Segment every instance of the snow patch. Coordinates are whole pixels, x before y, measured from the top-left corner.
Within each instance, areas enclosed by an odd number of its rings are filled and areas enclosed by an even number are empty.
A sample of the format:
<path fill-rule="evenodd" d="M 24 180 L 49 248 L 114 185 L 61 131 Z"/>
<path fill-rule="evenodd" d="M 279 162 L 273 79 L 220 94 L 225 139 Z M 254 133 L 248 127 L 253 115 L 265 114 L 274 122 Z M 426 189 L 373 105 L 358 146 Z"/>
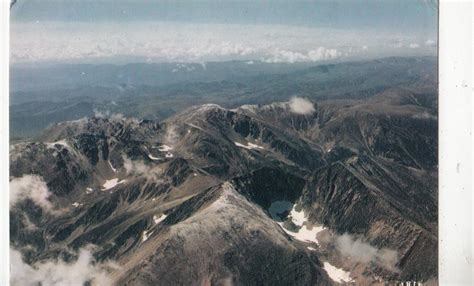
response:
<path fill-rule="evenodd" d="M 165 157 L 168 158 L 172 158 L 174 155 L 171 153 L 169 152 L 165 154 Z"/>
<path fill-rule="evenodd" d="M 198 110 L 201 111 L 206 111 L 216 109 L 222 109 L 222 107 L 220 105 L 211 103 L 207 103 L 209 104 L 203 104 L 200 106 L 199 106 Z"/>
<path fill-rule="evenodd" d="M 303 210 L 297 212 L 294 205 L 289 215 L 291 216 L 292 221 L 295 225 L 300 227 L 303 226 L 304 222 L 306 222 L 307 221 Z"/>
<path fill-rule="evenodd" d="M 163 221 L 167 216 L 168 215 L 163 214 L 162 215 L 158 217 L 157 215 L 154 215 L 153 218 L 155 224 L 157 224 Z"/>
<path fill-rule="evenodd" d="M 155 157 L 151 154 L 148 154 L 148 157 L 152 160 L 160 160 L 160 158 L 159 157 Z"/>
<path fill-rule="evenodd" d="M 120 180 L 117 178 L 113 178 L 115 179 L 106 180 L 104 184 L 103 185 L 103 189 L 104 191 L 107 190 L 114 188 L 116 186 L 125 182 L 125 180 L 118 181 Z"/>
<path fill-rule="evenodd" d="M 150 230 L 148 231 L 144 231 L 142 235 L 142 241 L 144 242 L 150 237 L 153 232 L 154 231 Z"/>
<path fill-rule="evenodd" d="M 93 192 L 93 189 L 89 187 L 87 187 L 86 190 L 86 194 L 89 194 Z"/>
<path fill-rule="evenodd" d="M 311 251 L 316 251 L 316 249 L 312 247 L 309 247 L 308 245 L 307 249 Z"/>
<path fill-rule="evenodd" d="M 47 147 L 47 148 L 51 149 L 52 147 L 54 150 L 55 146 L 56 145 L 60 145 L 66 148 L 70 148 L 70 147 L 66 140 L 64 138 L 63 140 L 55 141 L 57 142 L 46 143 Z"/>
<path fill-rule="evenodd" d="M 279 223 L 283 230 L 291 236 L 298 240 L 310 243 L 315 243 L 319 245 L 319 243 L 316 237 L 318 233 L 324 230 L 326 228 L 319 226 L 312 226 L 310 230 L 306 225 L 301 227 L 298 232 L 294 232 L 287 229 L 283 227 L 283 223 Z"/>
<path fill-rule="evenodd" d="M 278 223 L 283 229 L 287 233 L 296 239 L 302 241 L 311 243 L 315 243 L 319 245 L 319 243 L 316 237 L 318 233 L 326 229 L 322 226 L 310 226 L 306 225 L 307 221 L 305 214 L 303 210 L 297 211 L 294 205 L 290 212 L 289 217 L 293 223 L 293 224 L 301 228 L 296 232 L 288 230 L 283 226 L 283 222 Z"/>
<path fill-rule="evenodd" d="M 328 262 L 324 262 L 324 269 L 332 280 L 339 283 L 348 282 L 353 282 L 353 280 L 350 276 L 350 272 L 345 271 L 332 265 Z"/>
<path fill-rule="evenodd" d="M 157 147 L 159 150 L 159 151 L 163 152 L 167 152 L 173 149 L 174 148 L 167 145 L 162 145 Z"/>
<path fill-rule="evenodd" d="M 240 143 L 236 142 L 234 142 L 236 146 L 244 148 L 249 150 L 254 149 L 266 149 L 262 146 L 258 145 L 248 142 L 247 145 L 244 145 Z"/>
<path fill-rule="evenodd" d="M 83 204 L 77 203 L 79 202 L 75 202 L 71 205 L 77 208 L 78 207 L 82 205 Z"/>
<path fill-rule="evenodd" d="M 248 105 L 243 105 L 238 108 L 232 111 L 238 111 L 240 110 L 253 112 L 257 111 L 258 107 L 257 105 L 252 105 L 246 104 Z"/>
<path fill-rule="evenodd" d="M 110 161 L 108 161 L 109 165 L 113 171 L 113 172 L 117 172 L 117 170 L 115 169 Z"/>

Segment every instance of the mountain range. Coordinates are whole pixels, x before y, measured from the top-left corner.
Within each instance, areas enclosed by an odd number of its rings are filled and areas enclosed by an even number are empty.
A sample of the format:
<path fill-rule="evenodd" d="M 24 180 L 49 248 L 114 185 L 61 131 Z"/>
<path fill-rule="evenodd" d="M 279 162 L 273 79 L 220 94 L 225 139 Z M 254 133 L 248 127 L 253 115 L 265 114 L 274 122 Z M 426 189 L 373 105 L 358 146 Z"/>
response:
<path fill-rule="evenodd" d="M 169 63 L 155 64 L 140 63 L 125 65 L 61 65 L 25 67 L 12 66 L 11 72 L 10 121 L 11 136 L 14 142 L 38 135 L 44 128 L 59 122 L 91 117 L 97 114 L 120 113 L 126 116 L 152 120 L 163 120 L 192 106 L 213 103 L 232 109 L 247 104 L 268 104 L 279 101 L 286 101 L 293 96 L 305 97 L 314 100 L 337 99 L 360 99 L 369 97 L 391 88 L 406 88 L 428 93 L 436 93 L 436 57 L 419 57 L 409 58 L 393 57 L 366 61 L 318 64 L 314 63 L 274 64 L 256 61 L 251 63 L 239 61 L 198 64 Z"/>
<path fill-rule="evenodd" d="M 114 98 L 119 107 L 108 114 L 78 114 L 75 119 L 68 111 L 62 122 L 48 121 L 48 127 L 29 139 L 12 144 L 10 152 L 10 169 L 13 198 L 10 211 L 12 257 L 18 258 L 12 267 L 27 270 L 24 278 L 32 283 L 49 279 L 94 285 L 333 285 L 341 284 L 384 285 L 409 281 L 427 284 L 436 283 L 437 276 L 438 138 L 436 81 L 431 61 L 426 59 L 386 59 L 365 64 L 350 64 L 315 67 L 285 74 L 231 82 L 192 83 L 159 88 L 177 94 L 168 100 L 186 99 L 185 94 L 198 88 L 199 95 L 220 104 L 199 104 L 189 107 L 183 105 L 162 118 L 148 118 L 132 112 L 147 104 L 155 104 L 151 96 Z M 83 274 L 71 279 L 61 268 Z M 338 78 L 344 68 L 351 75 Z M 97 108 L 95 100 L 88 108 Z M 180 97 L 179 88 L 186 89 Z M 360 67 L 364 72 L 353 72 Z"/>

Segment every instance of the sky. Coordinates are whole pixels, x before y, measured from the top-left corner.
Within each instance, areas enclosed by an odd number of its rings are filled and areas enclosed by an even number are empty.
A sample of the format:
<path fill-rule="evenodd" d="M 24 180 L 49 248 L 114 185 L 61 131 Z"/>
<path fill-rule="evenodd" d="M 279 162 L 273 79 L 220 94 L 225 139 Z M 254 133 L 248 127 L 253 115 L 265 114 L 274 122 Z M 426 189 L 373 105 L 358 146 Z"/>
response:
<path fill-rule="evenodd" d="M 18 0 L 11 10 L 11 62 L 16 63 L 58 62 L 77 63 L 178 62 L 199 62 L 233 60 L 258 60 L 266 62 L 301 62 L 336 61 L 394 56 L 435 55 L 437 42 L 437 8 L 428 0 L 363 0 L 285 1 L 281 0 L 251 1 L 187 1 L 105 0 L 97 1 L 87 0 L 77 1 L 55 0 Z"/>

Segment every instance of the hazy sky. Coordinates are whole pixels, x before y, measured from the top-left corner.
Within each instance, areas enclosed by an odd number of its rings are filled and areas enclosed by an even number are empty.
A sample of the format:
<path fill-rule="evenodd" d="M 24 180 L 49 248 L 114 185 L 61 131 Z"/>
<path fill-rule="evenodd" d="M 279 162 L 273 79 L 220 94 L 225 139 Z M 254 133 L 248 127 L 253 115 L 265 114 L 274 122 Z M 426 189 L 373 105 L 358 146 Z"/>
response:
<path fill-rule="evenodd" d="M 199 62 L 221 60 L 260 60 L 270 62 L 283 62 L 340 60 L 398 55 L 432 55 L 436 54 L 437 22 L 437 9 L 426 1 L 410 0 L 388 1 L 379 0 L 311 1 L 137 1 L 86 0 L 80 1 L 60 1 L 19 0 L 12 10 L 11 39 L 11 62 L 125 62 L 142 61 L 155 62 L 164 61 Z"/>

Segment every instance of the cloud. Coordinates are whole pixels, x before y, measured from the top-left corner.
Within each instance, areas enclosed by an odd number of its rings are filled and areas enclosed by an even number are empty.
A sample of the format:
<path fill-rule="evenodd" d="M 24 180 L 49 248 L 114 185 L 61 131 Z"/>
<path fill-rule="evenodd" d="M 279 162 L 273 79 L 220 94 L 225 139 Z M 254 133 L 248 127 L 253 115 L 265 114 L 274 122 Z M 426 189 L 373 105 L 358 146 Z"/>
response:
<path fill-rule="evenodd" d="M 420 47 L 421 46 L 417 43 L 411 43 L 410 45 L 409 43 L 409 48 L 414 49 L 416 49 Z"/>
<path fill-rule="evenodd" d="M 108 118 L 112 120 L 116 120 L 119 121 L 124 120 L 126 119 L 124 115 L 120 113 L 113 113 L 108 110 L 101 110 L 95 109 L 93 110 L 94 114 L 94 117 L 101 118 Z"/>
<path fill-rule="evenodd" d="M 358 239 L 354 239 L 351 235 L 347 234 L 342 235 L 337 237 L 335 243 L 336 247 L 341 254 L 345 256 L 350 256 L 354 260 L 364 263 L 368 263 L 372 262 L 379 266 L 391 271 L 396 272 L 398 271 L 396 264 L 398 261 L 398 256 L 396 251 L 384 248 L 378 249 L 373 246 Z"/>
<path fill-rule="evenodd" d="M 106 118 L 110 120 L 111 121 L 122 121 L 135 123 L 139 123 L 139 121 L 137 118 L 133 117 L 127 117 L 121 113 L 113 113 L 108 110 L 101 110 L 95 109 L 93 110 L 94 114 L 94 117 L 99 118 Z"/>
<path fill-rule="evenodd" d="M 429 39 L 425 41 L 425 45 L 429 47 L 433 47 L 436 46 L 436 41 L 432 40 L 433 39 Z"/>
<path fill-rule="evenodd" d="M 168 126 L 167 126 L 164 140 L 166 144 L 171 146 L 175 145 L 178 141 L 180 136 L 176 130 L 178 128 L 174 125 L 170 125 Z"/>
<path fill-rule="evenodd" d="M 23 200 L 27 199 L 31 199 L 35 204 L 39 206 L 43 209 L 50 212 L 54 209 L 52 203 L 48 199 L 51 194 L 48 189 L 47 185 L 41 177 L 33 175 L 25 175 L 19 178 L 15 178 L 10 181 L 10 207 Z"/>
<path fill-rule="evenodd" d="M 124 26 L 113 22 L 94 23 L 78 22 L 43 22 L 39 24 L 32 22 L 11 22 L 11 63 L 46 61 L 87 62 L 128 62 L 132 61 L 198 63 L 225 60 L 261 60 L 272 63 L 332 60 L 344 57 L 398 55 L 405 50 L 414 53 L 411 49 L 398 49 L 387 47 L 386 43 L 400 41 L 416 43 L 424 41 L 427 36 L 407 33 L 402 35 L 388 32 L 368 30 L 360 31 L 312 27 L 277 25 L 212 24 L 151 22 L 132 22 Z M 179 66 L 176 70 L 192 71 L 190 66 Z M 360 48 L 364 46 L 371 47 L 366 51 Z"/>
<path fill-rule="evenodd" d="M 127 119 L 123 114 L 119 113 L 114 113 L 110 115 L 110 119 L 114 121 L 123 121 Z"/>
<path fill-rule="evenodd" d="M 342 53 L 336 49 L 328 49 L 323 47 L 319 47 L 319 48 L 315 50 L 311 50 L 308 52 L 308 56 L 311 61 L 329 60 L 338 58 L 342 56 Z"/>
<path fill-rule="evenodd" d="M 125 168 L 128 175 L 138 175 L 145 176 L 147 179 L 158 180 L 159 178 L 163 173 L 162 169 L 156 166 L 148 165 L 143 162 L 145 161 L 139 160 L 132 160 L 125 156 L 122 156 L 124 163 L 124 168 Z"/>
<path fill-rule="evenodd" d="M 94 117 L 101 118 L 106 118 L 110 117 L 110 111 L 106 110 L 104 111 L 96 109 L 93 110 L 94 114 Z"/>
<path fill-rule="evenodd" d="M 300 114 L 307 115 L 311 114 L 315 112 L 315 109 L 313 104 L 310 100 L 303 98 L 297 97 L 293 97 L 289 102 L 290 111 L 294 113 Z"/>
<path fill-rule="evenodd" d="M 274 51 L 266 58 L 260 59 L 264 62 L 269 63 L 284 63 L 307 62 L 315 62 L 319 61 L 336 59 L 342 56 L 342 53 L 335 49 L 327 49 L 323 47 L 319 47 L 319 48 L 309 51 L 305 53 L 292 51 L 288 50 L 282 50 L 278 49 Z"/>
<path fill-rule="evenodd" d="M 196 69 L 195 65 L 191 65 L 180 63 L 179 62 L 173 70 L 172 68 L 172 71 L 173 73 L 181 71 L 188 72 L 192 72 L 196 70 Z"/>
<path fill-rule="evenodd" d="M 10 248 L 10 282 L 12 286 L 18 285 L 25 286 L 41 285 L 48 286 L 73 285 L 82 285 L 89 281 L 93 285 L 98 285 L 103 286 L 112 285 L 112 281 L 109 275 L 110 270 L 117 270 L 118 266 L 111 262 L 99 264 L 94 264 L 93 255 L 89 247 L 79 249 L 77 260 L 71 263 L 60 260 L 54 260 L 46 261 L 30 265 L 23 261 L 21 253 L 14 249 Z"/>

